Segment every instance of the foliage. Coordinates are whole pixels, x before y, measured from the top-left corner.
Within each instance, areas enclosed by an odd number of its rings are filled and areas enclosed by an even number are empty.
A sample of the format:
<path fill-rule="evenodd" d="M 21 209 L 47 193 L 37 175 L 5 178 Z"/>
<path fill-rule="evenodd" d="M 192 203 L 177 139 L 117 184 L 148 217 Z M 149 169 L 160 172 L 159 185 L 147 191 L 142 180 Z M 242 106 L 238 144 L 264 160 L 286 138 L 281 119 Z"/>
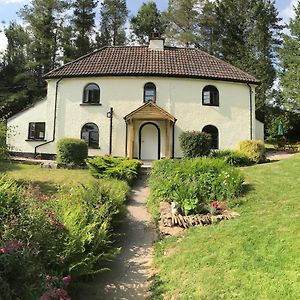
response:
<path fill-rule="evenodd" d="M 6 143 L 7 129 L 7 127 L 4 120 L 2 119 L 0 119 L 0 160 L 6 159 L 8 155 L 8 147 Z M 8 134 L 10 134 L 9 132 Z"/>
<path fill-rule="evenodd" d="M 151 193 L 148 204 L 155 218 L 160 201 L 167 201 L 169 202 L 176 201 L 184 210 L 186 214 L 193 213 L 199 213 L 206 209 L 208 204 L 212 201 L 217 200 L 229 200 L 239 195 L 242 191 L 243 178 L 240 172 L 236 169 L 227 165 L 224 161 L 216 159 L 200 158 L 195 159 L 167 160 L 156 161 L 150 174 L 149 183 Z"/>
<path fill-rule="evenodd" d="M 264 0 L 259 0 L 255 1 L 249 0 L 219 0 L 214 2 L 214 20 L 211 21 L 212 25 L 212 43 L 213 53 L 226 61 L 243 70 L 253 75 L 263 82 L 256 88 L 256 108 L 259 118 L 263 118 L 266 99 L 273 85 L 274 80 L 276 76 L 275 66 L 273 62 L 276 57 L 277 51 L 281 43 L 280 35 L 283 27 L 280 23 L 280 19 L 274 1 Z"/>
<path fill-rule="evenodd" d="M 172 0 L 168 2 L 168 10 L 164 13 L 164 17 L 167 26 L 166 30 L 166 34 L 170 41 L 173 43 L 186 46 L 195 46 L 199 41 L 199 35 L 200 15 L 201 17 L 200 9 L 203 5 L 204 1 L 202 0 Z"/>
<path fill-rule="evenodd" d="M 283 46 L 279 53 L 280 64 L 281 70 L 279 76 L 282 89 L 283 100 L 283 107 L 288 110 L 298 110 L 300 106 L 300 90 L 299 75 L 300 63 L 299 59 L 300 55 L 300 5 L 298 1 L 295 8 L 295 17 L 291 19 L 288 25 L 289 32 L 283 35 Z"/>
<path fill-rule="evenodd" d="M 126 41 L 125 25 L 128 15 L 128 11 L 127 6 L 125 0 L 105 0 L 101 3 L 100 18 L 100 35 L 97 36 L 97 47 L 109 46 L 124 45 Z"/>
<path fill-rule="evenodd" d="M 83 276 L 100 272 L 104 270 L 103 261 L 113 257 L 119 252 L 112 244 L 114 238 L 112 230 L 115 223 L 124 212 L 124 201 L 128 192 L 128 185 L 124 182 L 113 180 L 102 180 L 88 185 L 71 189 L 61 190 L 57 198 L 45 196 L 38 188 L 24 188 L 19 186 L 13 181 L 3 177 L 0 181 L 0 231 L 1 235 L 0 244 L 0 294 L 7 299 L 37 299 L 42 296 L 56 295 L 62 297 L 68 295 L 66 289 L 72 277 L 72 281 Z"/>
<path fill-rule="evenodd" d="M 300 203 L 299 199 L 300 189 L 299 181 L 295 179 L 295 174 L 298 174 L 300 166 L 300 155 L 296 155 L 291 158 L 270 164 L 263 164 L 242 169 L 246 182 L 252 186 L 250 190 L 241 200 L 245 204 L 234 208 L 242 217 L 214 226 L 192 228 L 181 234 L 158 241 L 155 246 L 154 266 L 158 273 L 155 277 L 160 279 L 155 282 L 153 294 L 160 294 L 161 298 L 150 298 L 154 299 L 247 299 L 252 300 L 264 298 L 269 299 L 299 299 L 300 287 L 297 279 L 300 275 L 300 259 L 299 255 L 300 241 L 299 237 L 300 227 L 299 217 Z M 178 285 L 178 278 L 182 278 L 184 273 L 182 284 Z"/>
<path fill-rule="evenodd" d="M 82 56 L 92 51 L 93 49 L 93 43 L 91 37 L 94 32 L 95 20 L 95 14 L 94 10 L 97 6 L 97 1 L 93 0 L 77 0 L 73 2 L 72 6 L 75 10 L 73 12 L 74 16 L 71 21 L 76 38 L 75 41 L 75 45 L 76 49 L 74 58 Z"/>
<path fill-rule="evenodd" d="M 164 26 L 160 11 L 157 8 L 156 3 L 152 1 L 148 1 L 147 3 L 143 3 L 137 13 L 137 15 L 132 17 L 130 21 L 132 30 L 134 34 L 137 38 L 140 44 L 146 44 L 149 37 L 150 37 L 154 34 L 157 36 L 161 36 L 164 32 L 165 29 Z"/>
<path fill-rule="evenodd" d="M 216 150 L 211 153 L 211 157 L 221 159 L 225 161 L 228 164 L 232 166 L 240 167 L 244 166 L 248 166 L 252 164 L 252 162 L 247 155 L 238 151 L 230 150 Z"/>
<path fill-rule="evenodd" d="M 238 145 L 238 150 L 248 156 L 251 161 L 255 163 L 261 163 L 266 161 L 266 151 L 265 146 L 263 141 L 257 140 L 244 140 L 246 141 L 241 141 Z"/>
<path fill-rule="evenodd" d="M 80 165 L 85 163 L 85 159 L 87 158 L 88 154 L 88 147 L 86 143 L 82 140 L 81 139 L 67 138 L 63 138 L 58 141 L 57 146 L 57 157 L 56 159 L 58 163 L 61 163 L 69 165 Z"/>
<path fill-rule="evenodd" d="M 86 161 L 88 165 L 90 172 L 94 177 L 99 178 L 113 178 L 127 181 L 128 183 L 132 183 L 135 178 L 137 177 L 139 169 L 141 165 L 140 161 L 136 160 L 130 160 L 126 158 L 116 158 L 108 156 L 98 156 L 96 157 L 87 159 Z"/>
<path fill-rule="evenodd" d="M 184 156 L 190 158 L 204 156 L 209 155 L 209 154 L 211 150 L 211 136 L 208 134 L 203 132 L 197 131 L 187 131 L 182 133 L 179 137 L 180 145 L 183 152 Z"/>

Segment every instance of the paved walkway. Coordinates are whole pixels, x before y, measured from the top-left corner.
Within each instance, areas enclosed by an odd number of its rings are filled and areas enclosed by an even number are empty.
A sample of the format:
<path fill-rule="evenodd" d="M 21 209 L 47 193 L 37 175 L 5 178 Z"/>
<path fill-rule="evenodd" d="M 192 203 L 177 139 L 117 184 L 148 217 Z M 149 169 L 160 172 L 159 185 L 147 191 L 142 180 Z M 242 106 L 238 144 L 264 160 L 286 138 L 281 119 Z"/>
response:
<path fill-rule="evenodd" d="M 145 201 L 148 194 L 148 188 L 146 184 L 147 175 L 143 174 L 132 189 L 132 194 L 127 207 L 128 213 L 125 221 L 120 230 L 122 234 L 119 243 L 122 248 L 120 255 L 108 266 L 111 270 L 101 274 L 90 284 L 80 291 L 74 299 L 83 300 L 107 300 L 116 299 L 120 300 L 124 299 L 129 300 L 133 300 L 146 299 L 149 286 L 149 279 L 152 275 L 151 268 L 153 249 L 152 245 L 156 237 L 155 229 L 151 222 L 150 217 L 146 209 Z"/>
<path fill-rule="evenodd" d="M 297 153 L 293 153 L 281 151 L 270 151 L 268 152 L 267 153 L 267 159 L 270 159 L 271 161 L 275 161 L 289 158 Z"/>

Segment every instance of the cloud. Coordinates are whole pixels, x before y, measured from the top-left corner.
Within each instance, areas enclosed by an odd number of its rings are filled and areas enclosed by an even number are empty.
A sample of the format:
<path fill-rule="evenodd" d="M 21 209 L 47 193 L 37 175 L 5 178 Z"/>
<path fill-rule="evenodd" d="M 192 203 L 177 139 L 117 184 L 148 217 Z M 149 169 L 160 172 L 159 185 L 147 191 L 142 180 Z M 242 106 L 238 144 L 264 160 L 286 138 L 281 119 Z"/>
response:
<path fill-rule="evenodd" d="M 4 51 L 6 49 L 7 45 L 7 40 L 5 34 L 2 32 L 0 32 L 0 52 Z"/>
<path fill-rule="evenodd" d="M 297 5 L 298 1 L 299 0 L 290 0 L 290 1 L 289 5 L 285 7 L 282 11 L 279 12 L 280 16 L 283 20 L 284 23 L 288 23 L 290 19 L 295 17 L 295 12 L 294 7 Z"/>

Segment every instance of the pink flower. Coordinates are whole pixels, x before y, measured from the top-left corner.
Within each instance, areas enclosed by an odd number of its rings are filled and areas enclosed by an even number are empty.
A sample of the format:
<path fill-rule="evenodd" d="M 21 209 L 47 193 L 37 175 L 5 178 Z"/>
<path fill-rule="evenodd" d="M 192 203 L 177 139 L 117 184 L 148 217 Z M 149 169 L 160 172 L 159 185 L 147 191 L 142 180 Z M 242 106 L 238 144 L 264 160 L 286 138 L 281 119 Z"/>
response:
<path fill-rule="evenodd" d="M 71 278 L 71 276 L 69 275 L 64 277 L 63 276 L 63 280 L 62 278 L 64 285 L 66 285 L 66 286 L 70 284 Z"/>
<path fill-rule="evenodd" d="M 0 253 L 4 253 L 3 254 L 7 253 L 11 253 L 13 251 L 20 250 L 18 249 L 23 248 L 24 244 L 20 241 L 14 240 L 10 240 L 12 241 L 7 241 L 4 245 L 4 246 L 0 248 Z"/>

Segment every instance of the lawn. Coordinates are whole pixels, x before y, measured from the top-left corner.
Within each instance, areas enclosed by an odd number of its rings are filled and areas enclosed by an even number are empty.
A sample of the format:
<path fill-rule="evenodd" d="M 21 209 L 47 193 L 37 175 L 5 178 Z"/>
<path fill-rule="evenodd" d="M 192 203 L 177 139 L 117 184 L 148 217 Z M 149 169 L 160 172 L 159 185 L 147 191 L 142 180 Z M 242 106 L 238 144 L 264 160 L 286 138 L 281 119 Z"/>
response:
<path fill-rule="evenodd" d="M 30 165 L 18 163 L 10 162 L 5 162 L 1 161 L 0 164 L 0 174 L 5 174 L 10 177 L 22 183 L 31 183 L 40 187 L 42 192 L 49 194 L 56 192 L 58 188 L 63 186 L 70 187 L 81 184 L 85 184 L 94 179 L 89 173 L 88 169 L 80 170 L 52 169 L 48 169 L 42 168 L 38 165 Z"/>
<path fill-rule="evenodd" d="M 158 273 L 153 289 L 154 293 L 152 299 L 294 299 L 300 299 L 300 178 L 299 174 L 300 166 L 300 154 L 283 161 L 242 168 L 243 173 L 250 188 L 246 195 L 241 199 L 245 203 L 233 209 L 241 214 L 239 218 L 203 228 L 193 228 L 180 235 L 163 239 L 156 244 L 154 263 Z"/>

